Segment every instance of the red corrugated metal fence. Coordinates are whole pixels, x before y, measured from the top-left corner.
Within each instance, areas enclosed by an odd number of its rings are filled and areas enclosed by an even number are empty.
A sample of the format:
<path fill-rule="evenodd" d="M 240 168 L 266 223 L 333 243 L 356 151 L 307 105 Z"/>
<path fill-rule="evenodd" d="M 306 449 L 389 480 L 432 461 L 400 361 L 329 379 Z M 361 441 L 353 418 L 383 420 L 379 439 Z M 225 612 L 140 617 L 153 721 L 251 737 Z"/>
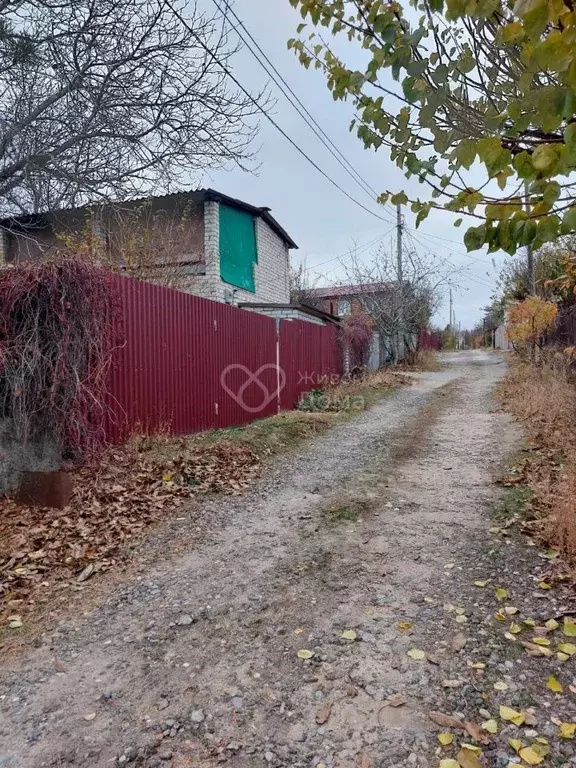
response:
<path fill-rule="evenodd" d="M 150 433 L 166 430 L 176 435 L 243 424 L 276 413 L 280 402 L 280 408 L 294 408 L 301 393 L 310 389 L 326 375 L 340 372 L 339 354 L 335 327 L 296 321 L 282 320 L 278 332 L 275 319 L 188 294 L 124 277 L 117 277 L 122 301 L 122 343 L 115 352 L 111 374 L 110 414 L 107 430 L 110 441 L 122 441 L 135 429 Z"/>
<path fill-rule="evenodd" d="M 285 374 L 286 381 L 280 396 L 280 402 L 283 409 L 295 408 L 303 392 L 323 387 L 331 377 L 341 375 L 341 356 L 337 336 L 337 328 L 332 324 L 325 326 L 317 325 L 302 321 L 281 321 L 279 335 L 280 367 Z"/>

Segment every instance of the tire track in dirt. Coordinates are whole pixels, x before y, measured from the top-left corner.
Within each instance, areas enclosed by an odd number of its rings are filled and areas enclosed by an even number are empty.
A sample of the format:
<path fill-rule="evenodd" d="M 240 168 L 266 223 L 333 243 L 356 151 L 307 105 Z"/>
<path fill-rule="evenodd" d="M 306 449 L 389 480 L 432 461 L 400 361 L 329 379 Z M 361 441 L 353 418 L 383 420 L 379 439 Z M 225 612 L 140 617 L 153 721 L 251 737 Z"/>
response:
<path fill-rule="evenodd" d="M 373 766 L 426 765 L 431 746 L 427 710 L 436 700 L 434 666 L 415 665 L 405 653 L 417 640 L 397 630 L 398 621 L 419 623 L 428 609 L 425 598 L 439 576 L 459 532 L 479 526 L 493 493 L 485 454 L 500 458 L 512 438 L 505 417 L 491 412 L 491 388 L 503 369 L 494 355 L 460 355 L 445 371 L 420 375 L 415 385 L 392 396 L 358 418 L 309 443 L 292 457 L 282 457 L 257 487 L 241 499 L 206 502 L 223 505 L 227 526 L 199 548 L 186 553 L 167 570 L 161 564 L 138 582 L 119 591 L 89 616 L 62 624 L 14 667 L 3 671 L 0 692 L 0 764 L 8 766 L 214 766 L 223 761 L 235 768 L 258 765 L 287 766 Z M 407 698 L 402 708 L 384 707 L 382 702 L 395 693 Z M 311 649 L 315 657 L 305 663 L 295 657 L 299 648 Z M 359 640 L 352 643 L 341 638 L 343 629 L 354 629 Z"/>

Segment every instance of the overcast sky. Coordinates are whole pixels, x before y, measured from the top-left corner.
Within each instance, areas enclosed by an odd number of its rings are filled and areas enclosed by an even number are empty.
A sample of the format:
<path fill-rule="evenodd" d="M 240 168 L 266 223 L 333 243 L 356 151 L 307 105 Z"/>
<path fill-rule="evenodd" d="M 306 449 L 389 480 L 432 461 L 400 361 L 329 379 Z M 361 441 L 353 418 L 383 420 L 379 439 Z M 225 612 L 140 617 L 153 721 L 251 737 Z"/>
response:
<path fill-rule="evenodd" d="M 237 169 L 216 172 L 203 179 L 204 184 L 256 205 L 271 207 L 273 214 L 299 245 L 299 250 L 293 252 L 293 263 L 304 261 L 317 278 L 317 286 L 343 282 L 347 272 L 340 262 L 356 244 L 362 259 L 370 260 L 379 238 L 391 246 L 396 214 L 392 206 L 381 207 L 348 176 L 284 97 L 271 83 L 270 90 L 276 101 L 271 114 L 284 131 L 341 187 L 384 220 L 370 214 L 348 199 L 303 158 L 266 118 L 262 117 L 260 132 L 256 142 L 258 169 L 252 174 Z M 321 73 L 303 68 L 286 46 L 287 39 L 294 36 L 300 17 L 287 0 L 237 0 L 233 8 L 252 35 L 320 125 L 366 182 L 377 191 L 404 189 L 408 194 L 425 196 L 425 188 L 414 179 L 407 180 L 389 159 L 385 147 L 377 153 L 364 149 L 359 139 L 348 130 L 353 111 L 350 103 L 334 102 Z M 493 264 L 494 256 L 480 250 L 468 255 L 462 242 L 463 228 L 457 229 L 451 225 L 455 217 L 447 212 L 434 213 L 415 231 L 413 214 L 406 208 L 405 215 L 409 245 L 423 252 L 428 249 L 435 253 L 440 269 L 454 271 L 452 278 L 455 313 L 463 328 L 473 326 L 479 319 L 493 289 L 496 273 Z M 236 55 L 233 62 L 234 76 L 252 93 L 259 92 L 270 80 L 251 53 L 245 49 Z M 448 290 L 446 286 L 443 305 L 434 320 L 442 326 L 448 322 Z M 198 0 L 206 10 L 215 11 L 214 0 Z M 496 265 L 502 264 L 503 255 L 496 254 Z"/>

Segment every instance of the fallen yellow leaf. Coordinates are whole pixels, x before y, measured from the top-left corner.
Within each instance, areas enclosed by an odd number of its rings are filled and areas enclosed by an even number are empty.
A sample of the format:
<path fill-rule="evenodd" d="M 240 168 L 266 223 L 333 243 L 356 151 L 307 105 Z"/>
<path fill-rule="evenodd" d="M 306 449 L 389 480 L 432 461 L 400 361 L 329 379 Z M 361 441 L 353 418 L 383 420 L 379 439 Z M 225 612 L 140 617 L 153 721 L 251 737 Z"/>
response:
<path fill-rule="evenodd" d="M 489 580 L 478 580 L 474 582 L 474 585 L 477 587 L 482 588 L 486 587 L 489 582 L 487 581 Z"/>
<path fill-rule="evenodd" d="M 493 686 L 495 690 L 503 692 L 508 690 L 508 685 L 503 681 L 497 681 Z"/>
<path fill-rule="evenodd" d="M 507 618 L 506 614 L 500 611 L 495 614 L 495 618 L 499 621 L 505 621 L 508 619 Z"/>
<path fill-rule="evenodd" d="M 557 621 L 553 618 L 550 619 L 546 621 L 544 626 L 551 631 L 558 629 L 559 625 L 558 621 Z"/>
<path fill-rule="evenodd" d="M 508 744 L 517 752 L 524 747 L 524 745 L 522 741 L 518 739 L 509 739 Z"/>
<path fill-rule="evenodd" d="M 314 656 L 314 652 L 311 651 L 306 649 L 300 649 L 302 650 L 298 650 L 296 655 L 299 659 L 306 660 L 310 659 Z"/>
<path fill-rule="evenodd" d="M 494 734 L 498 733 L 498 725 L 496 719 L 491 719 L 482 723 L 482 728 L 489 733 Z"/>
<path fill-rule="evenodd" d="M 547 745 L 549 744 L 548 739 L 544 738 L 546 737 L 538 736 L 540 737 L 536 737 L 535 741 L 539 743 L 540 744 Z"/>
<path fill-rule="evenodd" d="M 411 629 L 412 628 L 412 624 L 410 622 L 406 621 L 402 621 L 397 623 L 397 628 L 403 631 L 407 631 Z"/>
<path fill-rule="evenodd" d="M 479 748 L 470 748 L 474 745 L 463 745 L 457 756 L 457 760 L 461 768 L 484 768 L 478 758 L 477 754 L 483 754 Z"/>
<path fill-rule="evenodd" d="M 453 759 L 445 759 L 440 762 L 439 768 L 461 768 L 460 764 L 455 760 Z"/>
<path fill-rule="evenodd" d="M 522 759 L 525 762 L 529 765 L 538 765 L 544 761 L 544 757 L 535 750 L 533 746 L 529 747 L 526 747 L 520 750 L 518 754 Z"/>
<path fill-rule="evenodd" d="M 526 718 L 525 713 L 517 711 L 507 706 L 501 705 L 499 710 L 500 716 L 503 720 L 509 721 L 514 723 L 515 725 L 519 726 L 524 723 Z"/>
<path fill-rule="evenodd" d="M 551 641 L 547 638 L 538 636 L 537 637 L 533 637 L 531 642 L 537 645 L 542 646 L 546 646 L 546 647 L 551 645 Z"/>
<path fill-rule="evenodd" d="M 574 620 L 569 617 L 564 617 L 564 623 L 563 632 L 565 636 L 570 637 L 576 637 L 576 624 Z"/>
<path fill-rule="evenodd" d="M 504 636 L 506 637 L 506 639 L 516 642 L 516 637 L 512 634 L 510 632 L 506 632 Z"/>
<path fill-rule="evenodd" d="M 548 679 L 546 684 L 547 688 L 556 693 L 563 693 L 563 686 L 553 674 Z"/>
<path fill-rule="evenodd" d="M 475 745 L 468 743 L 461 743 L 461 748 L 472 752 L 475 754 L 482 754 L 482 749 L 479 747 Z"/>
<path fill-rule="evenodd" d="M 506 614 L 510 616 L 518 613 L 518 608 L 517 608 L 513 606 L 505 606 L 504 610 Z"/>
<path fill-rule="evenodd" d="M 407 655 L 411 658 L 415 660 L 422 660 L 426 658 L 426 653 L 423 651 L 419 649 L 413 648 L 407 652 Z"/>
<path fill-rule="evenodd" d="M 523 623 L 527 626 L 531 627 L 535 627 L 536 626 L 536 622 L 532 619 L 531 618 L 527 618 L 523 620 Z"/>
<path fill-rule="evenodd" d="M 460 614 L 455 617 L 455 621 L 460 624 L 463 624 L 467 622 L 467 617 L 464 615 Z"/>
<path fill-rule="evenodd" d="M 543 589 L 544 590 L 549 590 L 552 588 L 551 585 L 543 581 L 538 584 L 539 588 Z"/>
<path fill-rule="evenodd" d="M 558 652 L 557 655 L 558 660 L 564 662 L 570 659 L 570 655 L 562 652 Z"/>
<path fill-rule="evenodd" d="M 474 669 L 483 670 L 486 668 L 486 664 L 481 662 L 477 662 L 472 664 L 472 668 Z"/>
<path fill-rule="evenodd" d="M 576 644 L 570 643 L 563 643 L 558 646 L 558 649 L 562 652 L 571 656 L 572 655 L 576 654 Z"/>
<path fill-rule="evenodd" d="M 346 640 L 352 642 L 356 640 L 357 636 L 356 632 L 353 630 L 344 630 L 341 634 L 341 638 Z"/>
<path fill-rule="evenodd" d="M 521 633 L 522 629 L 520 625 L 516 623 L 513 622 L 510 626 L 509 628 L 509 632 L 513 634 L 517 634 Z"/>
<path fill-rule="evenodd" d="M 498 600 L 505 600 L 509 595 L 509 593 L 507 589 L 500 587 L 495 589 L 495 593 Z"/>
<path fill-rule="evenodd" d="M 562 722 L 559 727 L 560 732 L 560 736 L 564 739 L 573 739 L 576 732 L 576 723 Z"/>
<path fill-rule="evenodd" d="M 445 746 L 449 745 L 453 743 L 454 737 L 452 733 L 444 732 L 437 735 L 438 740 L 441 745 Z"/>

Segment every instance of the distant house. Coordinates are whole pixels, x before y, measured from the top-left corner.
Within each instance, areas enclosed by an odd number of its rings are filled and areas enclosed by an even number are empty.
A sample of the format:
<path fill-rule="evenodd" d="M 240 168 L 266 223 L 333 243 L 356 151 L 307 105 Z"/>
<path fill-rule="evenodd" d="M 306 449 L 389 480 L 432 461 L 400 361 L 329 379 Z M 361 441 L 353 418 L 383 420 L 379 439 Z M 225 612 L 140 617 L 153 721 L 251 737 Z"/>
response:
<path fill-rule="evenodd" d="M 412 292 L 409 283 L 405 283 L 404 291 L 399 291 L 399 283 L 387 282 L 370 283 L 334 286 L 321 288 L 307 289 L 305 301 L 310 303 L 317 308 L 341 318 L 362 313 L 371 318 L 373 329 L 372 341 L 366 365 L 374 369 L 393 361 L 397 362 L 405 359 L 409 351 L 416 349 L 421 332 L 427 323 L 422 323 L 413 311 Z M 404 331 L 400 332 L 402 316 Z M 411 315 L 406 316 L 411 309 Z"/>
<path fill-rule="evenodd" d="M 0 256 L 7 263 L 41 258 L 58 249 L 80 250 L 88 247 L 104 260 L 130 274 L 221 302 L 289 305 L 289 251 L 298 247 L 266 207 L 257 207 L 210 189 L 193 191 L 110 204 L 106 204 L 13 217 L 0 221 Z"/>
<path fill-rule="evenodd" d="M 333 286 L 306 290 L 306 300 L 319 309 L 341 318 L 350 315 L 363 314 L 371 318 L 373 326 L 372 339 L 366 363 L 367 367 L 375 370 L 391 360 L 394 352 L 393 343 L 389 337 L 385 337 L 378 329 L 378 321 L 381 310 L 389 301 L 393 286 L 387 283 L 369 283 L 371 284 Z"/>
<path fill-rule="evenodd" d="M 374 316 L 378 306 L 382 306 L 387 300 L 390 295 L 393 285 L 386 283 L 369 283 L 361 285 L 353 285 L 331 286 L 323 288 L 306 289 L 306 298 L 318 308 L 333 315 L 341 317 L 351 314 L 363 313 Z"/>

